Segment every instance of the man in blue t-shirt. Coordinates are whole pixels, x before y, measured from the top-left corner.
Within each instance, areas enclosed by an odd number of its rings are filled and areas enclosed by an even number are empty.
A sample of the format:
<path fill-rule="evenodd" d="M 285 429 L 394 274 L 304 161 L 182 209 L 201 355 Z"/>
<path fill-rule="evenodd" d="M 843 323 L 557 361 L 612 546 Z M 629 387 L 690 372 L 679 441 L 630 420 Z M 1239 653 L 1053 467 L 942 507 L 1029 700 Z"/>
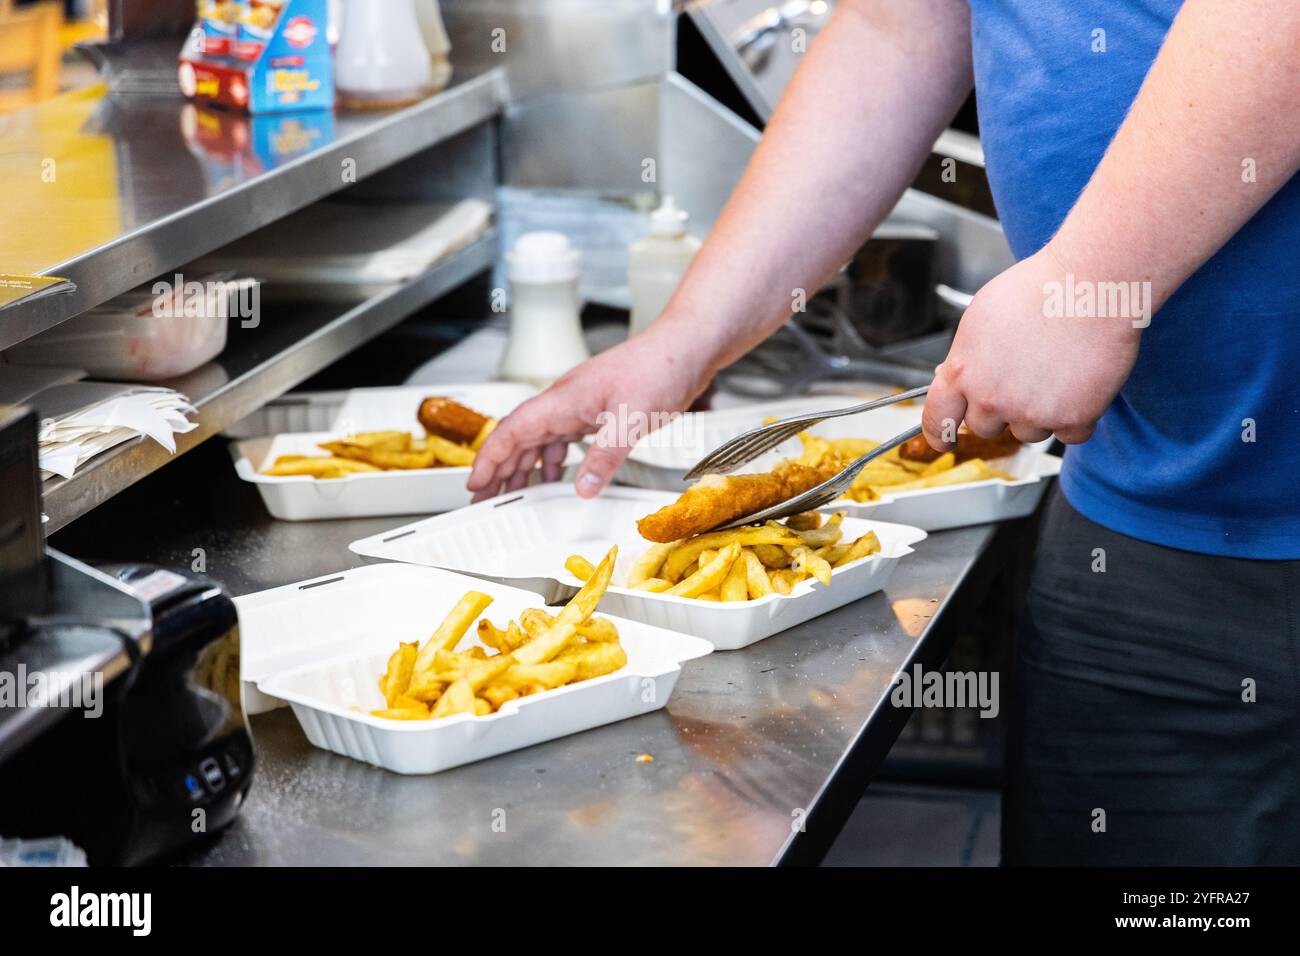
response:
<path fill-rule="evenodd" d="M 548 477 L 557 477 L 565 442 L 597 432 L 577 480 L 579 494 L 594 495 L 611 479 L 628 449 L 597 423 L 627 420 L 606 410 L 684 410 L 721 368 L 746 352 L 787 319 L 796 290 L 815 288 L 838 269 L 891 209 L 974 84 L 990 183 L 1017 263 L 978 291 L 926 398 L 924 430 L 934 448 L 949 448 L 958 422 L 987 437 L 1007 427 L 1025 442 L 1056 436 L 1069 446 L 1060 483 L 1044 514 L 1018 653 L 1004 817 L 1004 861 L 1012 863 L 1205 864 L 1300 863 L 1300 497 L 1300 145 L 1300 4 L 1292 0 L 842 0 L 784 95 L 741 182 L 667 308 L 646 332 L 582 365 L 504 421 L 481 450 L 470 484 L 480 497 L 521 484 L 539 457 Z"/>

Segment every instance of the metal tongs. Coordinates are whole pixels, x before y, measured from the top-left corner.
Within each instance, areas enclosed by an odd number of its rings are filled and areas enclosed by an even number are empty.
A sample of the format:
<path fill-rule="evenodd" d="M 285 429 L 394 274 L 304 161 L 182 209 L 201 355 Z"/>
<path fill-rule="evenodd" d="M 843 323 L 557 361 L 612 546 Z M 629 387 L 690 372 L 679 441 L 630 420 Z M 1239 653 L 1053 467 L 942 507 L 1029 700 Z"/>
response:
<path fill-rule="evenodd" d="M 689 480 L 708 474 L 726 474 L 751 461 L 810 427 L 832 418 L 850 416 L 923 396 L 931 386 L 926 385 L 868 402 L 840 409 L 791 417 L 755 428 L 725 442 L 698 462 L 684 477 Z M 799 495 L 778 504 L 718 526 L 709 530 L 723 530 L 779 519 L 819 508 L 845 494 L 868 463 L 921 434 L 923 429 L 918 425 L 880 444 L 854 461 L 830 479 Z"/>

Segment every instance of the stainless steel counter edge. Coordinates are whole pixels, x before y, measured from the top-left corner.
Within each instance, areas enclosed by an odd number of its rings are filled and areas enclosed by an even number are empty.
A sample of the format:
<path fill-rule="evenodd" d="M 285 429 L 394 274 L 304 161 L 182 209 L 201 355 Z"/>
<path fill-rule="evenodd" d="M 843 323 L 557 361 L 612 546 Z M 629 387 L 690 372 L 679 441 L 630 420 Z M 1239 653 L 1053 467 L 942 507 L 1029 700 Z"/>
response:
<path fill-rule="evenodd" d="M 954 594 L 984 575 L 971 573 L 989 557 L 997 528 L 985 527 L 938 533 L 922 544 L 885 594 L 874 595 L 740 651 L 718 652 L 686 665 L 666 709 L 431 776 L 405 777 L 315 749 L 286 709 L 260 715 L 252 721 L 259 754 L 259 777 L 235 829 L 191 862 L 203 865 L 538 865 L 758 865 L 815 863 L 832 842 L 910 713 L 887 700 L 894 673 L 918 660 L 936 668 L 946 655 L 953 632 Z M 902 622 L 909 603 L 936 608 L 933 616 Z M 493 828 L 492 807 L 509 814 L 510 826 L 500 833 Z M 803 808 L 807 832 L 792 832 L 795 808 Z M 653 763 L 637 763 L 637 753 L 653 753 Z"/>
<path fill-rule="evenodd" d="M 1027 523 L 935 531 L 902 560 L 885 590 L 737 651 L 720 651 L 686 664 L 664 709 L 430 776 L 402 776 L 313 747 L 288 707 L 251 718 L 259 761 L 252 790 L 234 826 L 185 862 L 196 865 L 772 865 L 816 862 L 834 840 L 911 712 L 886 699 L 900 669 L 917 663 L 934 670 L 1002 567 L 1029 544 Z M 195 547 L 203 548 L 206 573 L 240 596 L 364 565 L 347 544 L 405 523 L 394 517 L 288 522 L 271 520 L 254 486 L 239 479 L 219 442 L 209 442 L 54 537 L 54 547 L 89 562 L 145 561 L 163 567 L 190 568 Z M 803 813 L 804 832 L 791 835 L 795 811 Z M 509 826 L 495 827 L 497 809 L 508 816 Z"/>
<path fill-rule="evenodd" d="M 805 827 L 793 830 L 773 862 L 774 866 L 806 865 L 820 861 L 834 841 L 828 834 L 833 830 L 836 835 L 913 711 L 892 705 L 889 684 L 805 811 Z M 1006 544 L 1014 526 L 990 525 L 958 530 L 984 532 L 944 595 L 938 601 L 932 616 L 909 654 L 895 670 L 896 675 L 909 671 L 917 664 L 930 671 L 942 667 L 951 649 L 954 618 L 960 615 L 962 603 L 977 603 L 983 594 L 978 577 L 991 578 L 998 568 L 999 543 Z M 815 830 L 819 831 L 813 840 L 806 835 Z"/>

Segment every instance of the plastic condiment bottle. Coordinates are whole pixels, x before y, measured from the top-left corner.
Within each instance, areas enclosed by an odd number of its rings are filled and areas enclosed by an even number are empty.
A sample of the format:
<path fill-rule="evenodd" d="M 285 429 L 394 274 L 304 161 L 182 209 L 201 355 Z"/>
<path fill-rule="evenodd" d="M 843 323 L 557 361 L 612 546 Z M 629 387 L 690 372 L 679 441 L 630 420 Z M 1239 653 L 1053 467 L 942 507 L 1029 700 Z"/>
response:
<path fill-rule="evenodd" d="M 340 104 L 351 109 L 387 109 L 416 102 L 431 93 L 435 82 L 430 54 L 424 43 L 414 0 L 348 0 L 344 5 L 339 41 L 335 53 L 335 83 Z"/>
<path fill-rule="evenodd" d="M 562 233 L 540 231 L 522 234 L 506 257 L 511 313 L 509 340 L 500 370 L 501 378 L 543 388 L 590 356 L 581 329 L 579 293 L 580 254 Z"/>
<path fill-rule="evenodd" d="M 676 289 L 700 245 L 700 241 L 686 232 L 688 213 L 676 207 L 671 196 L 665 196 L 660 207 L 651 214 L 651 228 L 646 236 L 633 242 L 629 248 L 629 285 L 631 301 L 631 335 L 641 331 L 659 315 Z"/>

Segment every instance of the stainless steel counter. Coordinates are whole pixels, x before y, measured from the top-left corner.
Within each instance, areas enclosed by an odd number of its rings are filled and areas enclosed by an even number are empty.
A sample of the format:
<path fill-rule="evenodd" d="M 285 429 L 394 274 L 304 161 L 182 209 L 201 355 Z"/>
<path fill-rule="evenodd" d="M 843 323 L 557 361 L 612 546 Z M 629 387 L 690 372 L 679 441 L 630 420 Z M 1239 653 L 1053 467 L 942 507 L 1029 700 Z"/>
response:
<path fill-rule="evenodd" d="M 193 862 L 205 865 L 527 864 L 754 865 L 817 859 L 832 839 L 907 715 L 884 700 L 892 676 L 919 654 L 931 667 L 945 656 L 947 645 L 929 625 L 953 598 L 994 533 L 986 527 L 935 534 L 901 565 L 890 589 L 741 651 L 719 652 L 687 665 L 665 710 L 429 777 L 405 777 L 311 748 L 287 708 L 252 719 L 261 762 L 250 798 L 233 830 Z M 247 556 L 250 574 L 269 584 L 257 554 L 296 556 L 276 563 L 285 582 L 325 572 L 343 565 L 339 545 L 380 522 L 349 521 L 276 526 Z"/>
<path fill-rule="evenodd" d="M 740 651 L 718 652 L 686 665 L 667 709 L 429 777 L 401 776 L 310 747 L 288 708 L 252 718 L 259 762 L 252 794 L 233 828 L 188 862 L 198 865 L 695 864 L 761 865 L 818 861 L 830 845 L 910 714 L 889 704 L 885 695 L 894 674 L 914 661 L 937 668 L 951 646 L 952 628 L 1015 546 L 1021 526 L 977 527 L 932 534 L 899 567 L 889 589 Z M 267 516 L 253 487 L 237 480 L 219 441 L 210 442 L 54 537 L 51 544 L 76 557 L 98 563 L 130 559 L 188 568 L 200 557 L 205 570 L 238 596 L 361 564 L 346 548 L 350 541 L 402 523 L 402 518 L 277 523 Z M 144 514 L 155 534 L 137 536 Z"/>
<path fill-rule="evenodd" d="M 259 763 L 250 797 L 234 827 L 189 862 L 198 865 L 528 864 L 551 863 L 759 865 L 816 862 L 825 853 L 911 713 L 891 706 L 885 696 L 893 675 L 914 661 L 936 668 L 946 658 L 956 624 L 965 620 L 996 571 L 1023 548 L 1024 523 L 932 533 L 899 567 L 889 589 L 740 651 L 718 652 L 687 664 L 665 710 L 432 776 L 407 778 L 310 747 L 288 708 L 252 718 Z M 75 558 L 95 563 L 135 560 L 188 569 L 201 559 L 203 569 L 237 596 L 357 566 L 362 561 L 347 550 L 349 541 L 404 523 L 402 517 L 282 523 L 269 518 L 253 486 L 238 480 L 220 439 L 208 442 L 54 536 L 50 544 Z"/>
<path fill-rule="evenodd" d="M 251 719 L 260 761 L 251 795 L 235 826 L 189 862 L 202 865 L 510 863 L 703 864 L 757 865 L 817 862 L 829 847 L 911 713 L 889 705 L 886 693 L 894 674 L 915 662 L 937 668 L 948 654 L 955 624 L 963 622 L 1007 557 L 1023 550 L 1024 523 L 934 533 L 901 562 L 889 589 L 740 651 L 719 652 L 686 664 L 667 709 L 429 777 L 404 777 L 310 747 L 288 708 Z M 91 563 L 133 560 L 205 571 L 237 595 L 319 576 L 361 564 L 347 549 L 348 542 L 404 523 L 402 518 L 277 523 L 269 518 L 253 486 L 238 480 L 219 438 L 201 446 L 52 537 L 52 546 Z"/>

